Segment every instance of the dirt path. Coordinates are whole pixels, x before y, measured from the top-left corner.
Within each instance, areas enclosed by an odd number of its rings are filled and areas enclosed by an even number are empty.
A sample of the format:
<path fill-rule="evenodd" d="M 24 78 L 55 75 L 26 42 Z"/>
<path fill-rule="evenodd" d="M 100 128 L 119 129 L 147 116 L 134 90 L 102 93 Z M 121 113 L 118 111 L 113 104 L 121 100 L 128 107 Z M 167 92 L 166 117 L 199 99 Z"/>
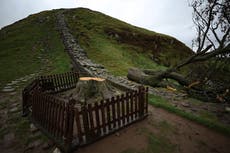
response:
<path fill-rule="evenodd" d="M 117 133 L 107 137 L 97 142 L 86 147 L 78 149 L 76 153 L 138 153 L 161 153 L 165 152 L 188 153 L 229 153 L 230 149 L 230 140 L 227 136 L 222 135 L 195 123 L 161 109 L 150 106 L 149 109 L 150 114 L 147 119 L 140 122 L 132 125 L 125 129 L 124 129 Z"/>
<path fill-rule="evenodd" d="M 90 145 L 89 145 L 74 152 L 78 153 L 150 153 L 221 153 L 229 153 L 230 139 L 229 137 L 222 135 L 200 125 L 159 108 L 149 106 L 149 116 L 144 120 L 138 123 L 136 123 L 118 132 Z M 54 148 L 52 147 L 46 151 L 42 149 L 45 143 L 42 139 L 38 139 L 42 136 L 37 136 L 38 133 L 32 134 L 26 119 L 21 117 L 21 106 L 20 91 L 14 95 L 10 94 L 1 94 L 1 130 L 6 129 L 2 133 L 0 144 L 0 151 L 5 153 L 9 152 L 13 153 L 28 152 L 26 153 L 49 152 L 53 152 Z M 22 143 L 21 139 L 25 139 L 24 141 L 30 142 L 27 145 Z M 16 111 L 13 110 L 17 107 Z"/>

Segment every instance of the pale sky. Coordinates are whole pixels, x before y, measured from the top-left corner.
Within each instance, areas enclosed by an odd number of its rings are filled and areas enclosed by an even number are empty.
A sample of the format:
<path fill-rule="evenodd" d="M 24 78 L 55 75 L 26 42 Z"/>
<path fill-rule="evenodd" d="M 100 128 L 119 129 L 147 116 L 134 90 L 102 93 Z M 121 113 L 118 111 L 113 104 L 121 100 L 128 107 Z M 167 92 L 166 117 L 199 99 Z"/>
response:
<path fill-rule="evenodd" d="M 84 7 L 101 12 L 124 21 L 136 26 L 144 28 L 157 32 L 166 34 L 172 36 L 185 43 L 189 47 L 191 48 L 192 40 L 195 36 L 195 32 L 194 27 L 192 21 L 192 9 L 188 5 L 188 0 L 0 0 L 0 28 L 13 23 L 16 21 L 24 18 L 31 14 L 37 13 L 46 10 L 61 8 L 69 8 Z"/>

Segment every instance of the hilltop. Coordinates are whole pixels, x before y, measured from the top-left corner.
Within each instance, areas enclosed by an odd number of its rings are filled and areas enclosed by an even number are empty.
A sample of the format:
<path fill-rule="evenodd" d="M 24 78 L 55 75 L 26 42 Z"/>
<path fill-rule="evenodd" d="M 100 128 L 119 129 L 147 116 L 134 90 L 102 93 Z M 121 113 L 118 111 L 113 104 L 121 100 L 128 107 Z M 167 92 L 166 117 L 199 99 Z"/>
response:
<path fill-rule="evenodd" d="M 119 76 L 126 75 L 128 68 L 134 66 L 142 68 L 164 69 L 164 67 L 176 64 L 180 60 L 192 54 L 192 51 L 181 42 L 172 37 L 144 29 L 136 27 L 124 22 L 108 16 L 102 13 L 82 8 L 65 10 L 66 21 L 76 39 L 85 50 L 90 58 L 94 61 L 103 65 L 114 74 Z M 36 14 L 31 15 L 24 19 L 16 22 L 13 24 L 5 27 L 0 30 L 0 65 L 1 69 L 0 73 L 1 87 L 5 84 L 10 81 L 32 73 L 36 73 L 47 74 L 68 71 L 70 68 L 70 60 L 64 49 L 61 39 L 56 26 L 56 19 L 55 14 L 60 10 L 53 10 L 51 11 L 46 11 Z"/>

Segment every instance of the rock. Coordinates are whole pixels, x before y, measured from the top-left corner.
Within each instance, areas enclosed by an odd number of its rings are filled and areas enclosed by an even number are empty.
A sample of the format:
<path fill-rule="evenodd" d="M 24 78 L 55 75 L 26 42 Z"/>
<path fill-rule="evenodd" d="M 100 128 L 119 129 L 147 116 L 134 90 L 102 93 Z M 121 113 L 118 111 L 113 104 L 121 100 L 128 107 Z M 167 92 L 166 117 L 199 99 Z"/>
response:
<path fill-rule="evenodd" d="M 61 153 L 61 151 L 57 148 L 55 148 L 53 152 L 54 153 Z"/>
<path fill-rule="evenodd" d="M 191 109 L 193 112 L 197 112 L 198 110 L 195 108 L 191 108 Z"/>
<path fill-rule="evenodd" d="M 4 146 L 5 147 L 10 147 L 13 142 L 14 142 L 15 138 L 15 137 L 14 133 L 9 133 L 5 135 L 4 134 L 3 140 L 4 144 L 3 142 Z"/>
<path fill-rule="evenodd" d="M 53 146 L 54 146 L 54 142 L 50 140 L 51 141 L 45 142 L 42 146 L 43 151 L 44 150 L 48 150 L 49 149 Z"/>
<path fill-rule="evenodd" d="M 17 94 L 17 92 L 12 92 L 8 94 L 12 96 Z"/>
<path fill-rule="evenodd" d="M 120 135 L 120 133 L 118 132 L 116 132 L 115 136 L 119 137 Z"/>
<path fill-rule="evenodd" d="M 230 111 L 230 107 L 225 107 L 225 112 L 229 113 Z"/>
<path fill-rule="evenodd" d="M 11 106 L 11 108 L 15 107 L 19 105 L 18 103 L 13 103 Z"/>
<path fill-rule="evenodd" d="M 5 92 L 11 92 L 15 91 L 15 88 L 14 88 L 10 86 L 7 86 L 3 88 L 2 91 Z"/>
<path fill-rule="evenodd" d="M 11 141 L 15 139 L 15 137 L 14 133 L 9 133 L 3 136 L 5 137 L 3 138 L 5 142 L 7 142 Z"/>
<path fill-rule="evenodd" d="M 14 85 L 19 83 L 19 81 L 17 80 L 15 80 L 10 83 Z"/>
<path fill-rule="evenodd" d="M 39 146 L 43 143 L 42 142 L 39 138 L 38 140 L 33 141 L 35 142 L 30 143 L 26 149 L 27 150 L 29 150 Z"/>
<path fill-rule="evenodd" d="M 18 109 L 18 107 L 14 107 L 10 109 L 9 112 L 12 113 L 16 112 Z"/>
<path fill-rule="evenodd" d="M 190 107 L 189 103 L 182 102 L 181 105 L 185 107 Z"/>
<path fill-rule="evenodd" d="M 30 130 L 33 134 L 34 133 L 39 130 L 33 125 L 35 124 L 30 124 Z"/>

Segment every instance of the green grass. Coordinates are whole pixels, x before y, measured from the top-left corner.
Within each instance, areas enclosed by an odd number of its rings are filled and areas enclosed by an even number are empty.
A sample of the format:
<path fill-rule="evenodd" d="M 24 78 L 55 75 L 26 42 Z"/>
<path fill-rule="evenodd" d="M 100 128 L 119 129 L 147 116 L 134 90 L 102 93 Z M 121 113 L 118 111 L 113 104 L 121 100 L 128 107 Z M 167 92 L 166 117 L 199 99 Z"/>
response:
<path fill-rule="evenodd" d="M 164 69 L 165 67 L 159 65 L 153 62 L 147 55 L 140 53 L 137 52 L 139 51 L 135 51 L 135 48 L 130 48 L 130 46 L 129 45 L 121 44 L 116 44 L 116 42 L 112 41 L 100 36 L 95 36 L 95 40 L 94 38 L 90 43 L 91 45 L 87 51 L 89 57 L 97 63 L 99 63 L 105 66 L 109 71 L 115 75 L 126 75 L 129 68 L 132 67 L 136 67 L 148 69 Z"/>
<path fill-rule="evenodd" d="M 32 73 L 38 72 L 41 68 L 46 70 L 48 66 L 49 70 L 41 72 L 43 73 L 54 73 L 66 71 L 69 69 L 69 58 L 64 51 L 64 47 L 60 38 L 59 34 L 55 28 L 55 18 L 53 13 L 49 12 L 42 12 L 42 13 L 30 16 L 14 24 L 1 29 L 0 34 L 0 65 L 1 69 L 0 74 L 0 87 L 4 86 L 8 82 Z M 41 59 L 47 59 L 46 63 Z"/>
<path fill-rule="evenodd" d="M 80 43 L 81 47 L 84 48 L 91 60 L 103 65 L 111 72 L 115 75 L 121 76 L 127 74 L 127 70 L 131 67 L 135 67 L 152 69 L 159 70 L 165 69 L 165 67 L 160 65 L 156 63 L 151 59 L 153 52 L 156 52 L 155 48 L 154 43 L 161 39 L 161 44 L 158 44 L 161 49 L 162 54 L 166 53 L 171 55 L 167 59 L 162 56 L 162 60 L 169 61 L 173 60 L 174 65 L 178 59 L 187 56 L 188 50 L 183 44 L 169 36 L 161 34 L 151 31 L 136 27 L 116 19 L 110 17 L 98 12 L 80 8 L 66 11 L 65 14 L 66 20 L 71 31 L 71 32 Z M 171 40 L 175 43 L 170 44 Z M 178 50 L 180 52 L 177 55 Z"/>
<path fill-rule="evenodd" d="M 218 122 L 215 120 L 208 118 L 210 119 L 204 118 L 208 116 L 198 116 L 184 111 L 173 106 L 165 99 L 159 96 L 151 95 L 150 94 L 149 103 L 157 107 L 159 107 L 183 117 L 188 119 L 192 121 L 194 121 L 198 123 L 214 130 L 223 134 L 230 136 L 230 127 L 222 124 Z"/>

